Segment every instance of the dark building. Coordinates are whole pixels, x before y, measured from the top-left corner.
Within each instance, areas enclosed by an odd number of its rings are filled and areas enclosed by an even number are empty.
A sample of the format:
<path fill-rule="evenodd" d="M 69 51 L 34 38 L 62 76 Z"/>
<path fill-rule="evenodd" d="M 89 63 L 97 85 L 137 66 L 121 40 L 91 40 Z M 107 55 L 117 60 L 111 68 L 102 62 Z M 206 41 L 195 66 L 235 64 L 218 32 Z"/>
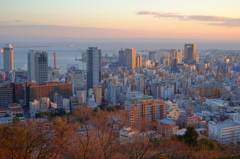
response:
<path fill-rule="evenodd" d="M 93 86 L 98 86 L 101 81 L 101 50 L 96 47 L 89 47 L 87 50 L 87 91 L 91 88 L 95 87 Z"/>
<path fill-rule="evenodd" d="M 70 98 L 72 95 L 72 83 L 63 83 L 55 81 L 51 81 L 53 82 L 46 82 L 42 84 L 26 82 L 26 104 L 28 108 L 29 106 L 29 102 L 30 102 L 36 99 L 37 100 L 38 100 L 43 97 L 47 97 L 50 98 L 51 101 L 53 101 L 54 94 L 56 93 L 60 95 L 62 95 L 63 98 Z"/>
<path fill-rule="evenodd" d="M 196 44 L 185 44 L 184 49 L 184 62 L 188 64 L 192 64 L 196 63 L 197 57 L 196 53 L 197 51 Z"/>
<path fill-rule="evenodd" d="M 10 103 L 14 103 L 15 101 L 15 92 L 14 94 L 15 90 L 14 92 L 15 88 L 13 87 L 15 87 L 14 83 L 10 83 L 6 84 L 7 83 L 2 83 L 0 86 L 0 108 L 3 107 L 7 108 Z"/>
<path fill-rule="evenodd" d="M 15 83 L 15 99 L 25 99 L 25 93 L 24 86 L 21 84 L 19 84 Z"/>
<path fill-rule="evenodd" d="M 122 48 L 120 51 L 119 49 L 119 66 L 125 66 L 125 52 Z"/>

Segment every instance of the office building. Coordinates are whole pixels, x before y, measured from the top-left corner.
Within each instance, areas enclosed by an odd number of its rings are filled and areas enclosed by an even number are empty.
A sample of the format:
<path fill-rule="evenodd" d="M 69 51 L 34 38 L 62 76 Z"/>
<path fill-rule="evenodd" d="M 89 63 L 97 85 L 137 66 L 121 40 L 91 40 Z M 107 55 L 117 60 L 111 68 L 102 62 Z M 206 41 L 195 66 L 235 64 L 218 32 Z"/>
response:
<path fill-rule="evenodd" d="M 119 66 L 125 66 L 125 52 L 122 48 L 120 51 L 119 49 Z"/>
<path fill-rule="evenodd" d="M 173 59 L 177 59 L 177 63 L 181 63 L 182 61 L 182 50 L 172 49 L 171 48 L 170 54 L 170 58 Z"/>
<path fill-rule="evenodd" d="M 63 83 L 55 81 L 51 81 L 53 82 L 46 82 L 41 84 L 35 83 L 26 82 L 26 89 L 25 87 L 26 93 L 26 105 L 29 106 L 29 102 L 36 100 L 34 99 L 38 100 L 41 98 L 46 97 L 50 98 L 51 101 L 53 101 L 54 95 L 56 93 L 60 95 L 64 98 L 70 98 L 72 95 L 72 83 Z"/>
<path fill-rule="evenodd" d="M 135 68 L 136 66 L 136 49 L 132 48 L 127 48 L 129 49 L 125 49 L 125 58 L 127 70 L 128 68 L 130 70 Z"/>
<path fill-rule="evenodd" d="M 154 61 L 158 60 L 157 59 L 157 52 L 155 51 L 149 51 L 149 60 Z"/>
<path fill-rule="evenodd" d="M 37 83 L 43 83 L 47 81 L 48 81 L 48 54 L 47 52 L 31 50 L 30 51 L 28 54 L 28 81 L 31 81 L 29 82 L 35 81 Z"/>
<path fill-rule="evenodd" d="M 14 70 L 14 53 L 13 48 L 11 44 L 6 44 L 6 45 L 3 49 L 3 59 L 4 67 L 4 71 L 9 72 Z"/>
<path fill-rule="evenodd" d="M 196 63 L 196 55 L 197 49 L 196 44 L 185 44 L 184 49 L 184 62 L 188 64 L 191 64 Z"/>
<path fill-rule="evenodd" d="M 115 103 L 116 101 L 116 84 L 111 81 L 110 82 L 108 85 L 108 89 L 107 87 L 108 93 L 108 101 L 107 99 L 108 103 Z"/>
<path fill-rule="evenodd" d="M 0 83 L 0 108 L 5 107 L 3 108 L 7 108 L 10 103 L 14 103 L 15 101 L 15 93 L 14 88 L 15 90 L 15 85 L 13 83 L 7 84 L 6 83 L 2 83 L 1 85 Z"/>
<path fill-rule="evenodd" d="M 232 142 L 239 142 L 240 140 L 240 114 L 238 113 L 236 114 L 234 114 L 233 122 L 222 122 L 216 123 L 218 122 L 210 121 L 208 124 L 208 137 L 211 139 L 217 140 L 223 144 L 227 144 Z"/>
<path fill-rule="evenodd" d="M 96 47 L 89 47 L 87 50 L 87 91 L 91 88 L 95 87 L 93 86 L 98 86 L 100 81 L 101 81 L 101 50 Z"/>
<path fill-rule="evenodd" d="M 140 55 L 136 57 L 136 66 L 138 67 L 142 67 L 142 55 Z"/>

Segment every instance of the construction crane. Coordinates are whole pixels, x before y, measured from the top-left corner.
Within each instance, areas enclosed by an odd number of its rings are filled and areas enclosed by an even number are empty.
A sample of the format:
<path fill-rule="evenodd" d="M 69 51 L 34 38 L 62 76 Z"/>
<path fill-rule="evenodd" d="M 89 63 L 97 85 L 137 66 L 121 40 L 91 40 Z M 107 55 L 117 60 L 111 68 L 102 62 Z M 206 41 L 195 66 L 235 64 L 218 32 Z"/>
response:
<path fill-rule="evenodd" d="M 84 51 L 80 49 L 77 50 L 80 52 L 81 56 L 81 58 L 77 58 L 79 57 L 75 56 L 75 61 L 79 61 L 86 62 L 87 60 L 86 51 Z"/>

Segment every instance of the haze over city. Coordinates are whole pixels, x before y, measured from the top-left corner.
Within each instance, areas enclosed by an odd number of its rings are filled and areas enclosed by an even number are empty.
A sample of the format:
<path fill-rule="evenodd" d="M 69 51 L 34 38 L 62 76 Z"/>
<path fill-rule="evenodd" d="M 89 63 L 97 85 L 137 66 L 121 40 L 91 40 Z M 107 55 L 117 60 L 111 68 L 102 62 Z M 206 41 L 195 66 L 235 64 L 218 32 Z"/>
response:
<path fill-rule="evenodd" d="M 33 159 L 37 158 L 58 159 L 164 159 L 179 158 L 188 159 L 231 159 L 240 158 L 240 15 L 240 0 L 194 0 L 86 0 L 43 0 L 39 1 L 29 0 L 7 0 L 1 3 L 0 16 L 0 159 Z"/>

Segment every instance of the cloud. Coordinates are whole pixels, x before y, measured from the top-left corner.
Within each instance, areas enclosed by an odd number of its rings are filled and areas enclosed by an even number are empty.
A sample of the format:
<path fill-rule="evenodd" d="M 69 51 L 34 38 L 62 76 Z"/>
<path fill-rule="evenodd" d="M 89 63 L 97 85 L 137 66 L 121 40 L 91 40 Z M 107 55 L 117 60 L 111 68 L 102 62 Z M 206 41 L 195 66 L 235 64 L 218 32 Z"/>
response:
<path fill-rule="evenodd" d="M 153 15 L 153 17 L 160 18 L 173 18 L 177 19 L 182 20 L 199 21 L 210 22 L 212 23 L 206 23 L 204 24 L 211 25 L 219 26 L 234 27 L 240 27 L 240 18 L 233 18 L 220 16 L 216 16 L 198 15 L 185 15 L 178 13 L 167 13 L 152 11 L 140 11 L 136 13 L 139 15 Z"/>
<path fill-rule="evenodd" d="M 0 21 L 0 24 L 7 24 L 16 23 L 20 23 L 22 21 L 17 19 L 16 19 L 14 20 L 6 20 Z"/>

